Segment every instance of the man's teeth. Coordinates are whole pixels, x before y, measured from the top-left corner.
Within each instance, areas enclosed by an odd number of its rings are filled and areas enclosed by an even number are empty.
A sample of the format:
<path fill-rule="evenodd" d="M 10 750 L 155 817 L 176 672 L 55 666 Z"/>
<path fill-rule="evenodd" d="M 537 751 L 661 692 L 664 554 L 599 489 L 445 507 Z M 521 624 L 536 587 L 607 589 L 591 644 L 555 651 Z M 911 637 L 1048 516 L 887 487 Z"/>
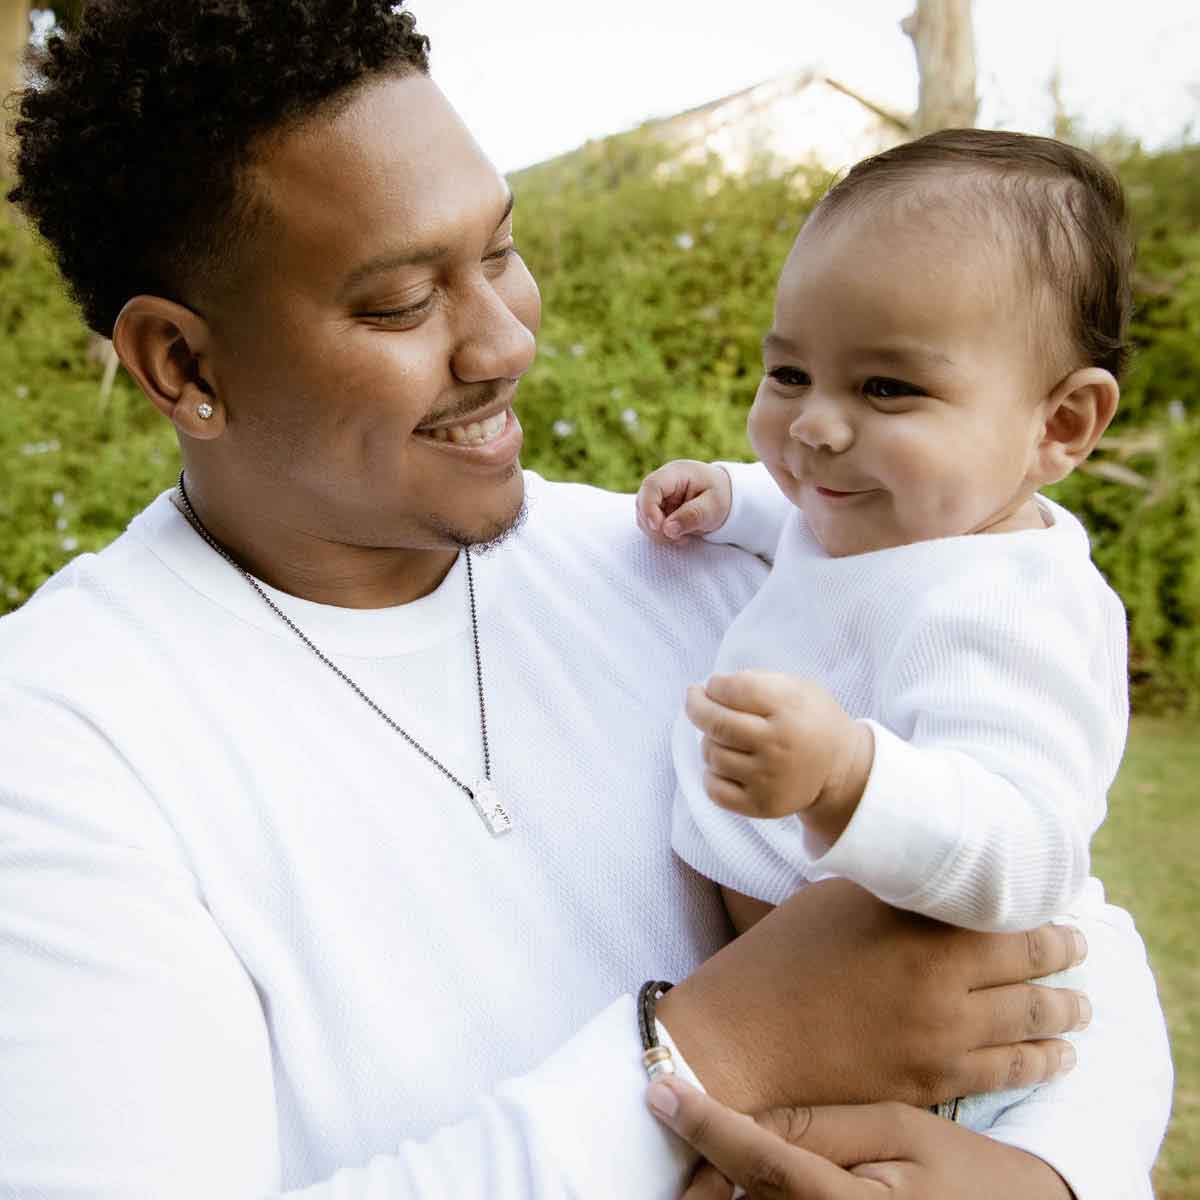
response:
<path fill-rule="evenodd" d="M 438 427 L 429 431 L 429 436 L 440 442 L 451 442 L 457 445 L 480 446 L 494 440 L 502 433 L 507 424 L 508 415 L 506 410 L 484 420 L 464 425 Z"/>

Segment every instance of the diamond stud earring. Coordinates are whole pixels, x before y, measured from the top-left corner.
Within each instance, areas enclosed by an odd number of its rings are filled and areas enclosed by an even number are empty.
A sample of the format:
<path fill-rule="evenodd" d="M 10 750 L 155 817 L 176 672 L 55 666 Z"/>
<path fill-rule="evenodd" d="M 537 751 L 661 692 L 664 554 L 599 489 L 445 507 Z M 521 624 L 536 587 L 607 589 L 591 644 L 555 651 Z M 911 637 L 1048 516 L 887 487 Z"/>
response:
<path fill-rule="evenodd" d="M 213 406 L 205 400 L 196 407 L 196 413 L 199 419 L 206 421 L 211 418 L 214 412 Z"/>

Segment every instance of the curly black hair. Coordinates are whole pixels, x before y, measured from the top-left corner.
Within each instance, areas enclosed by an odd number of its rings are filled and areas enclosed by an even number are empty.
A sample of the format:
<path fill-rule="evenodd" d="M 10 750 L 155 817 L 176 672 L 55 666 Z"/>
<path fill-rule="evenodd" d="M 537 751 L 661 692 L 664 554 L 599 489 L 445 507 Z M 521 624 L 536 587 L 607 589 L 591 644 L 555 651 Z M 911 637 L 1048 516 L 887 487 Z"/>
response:
<path fill-rule="evenodd" d="M 374 76 L 428 73 L 428 40 L 416 31 L 414 17 L 391 0 L 90 0 L 77 30 L 54 35 L 34 67 L 34 81 L 18 97 L 16 184 L 7 197 L 24 211 L 51 247 L 91 329 L 109 337 L 122 304 L 138 293 L 177 299 L 220 278 L 260 215 L 243 175 L 258 138 L 338 102 Z"/>

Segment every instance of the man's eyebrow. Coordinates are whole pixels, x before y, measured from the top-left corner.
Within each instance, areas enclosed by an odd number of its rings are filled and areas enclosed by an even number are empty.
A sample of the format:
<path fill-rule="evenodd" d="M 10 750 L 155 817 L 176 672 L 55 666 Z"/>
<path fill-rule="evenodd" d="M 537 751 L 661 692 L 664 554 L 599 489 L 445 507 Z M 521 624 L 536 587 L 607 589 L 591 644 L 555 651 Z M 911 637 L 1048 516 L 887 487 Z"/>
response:
<path fill-rule="evenodd" d="M 404 267 L 424 265 L 450 255 L 450 248 L 443 243 L 414 249 L 402 250 L 385 250 L 355 267 L 346 277 L 340 288 L 340 294 L 344 296 L 360 283 L 374 275 Z M 497 230 L 508 219 L 514 207 L 514 195 L 509 189 L 505 206 L 496 226 Z"/>

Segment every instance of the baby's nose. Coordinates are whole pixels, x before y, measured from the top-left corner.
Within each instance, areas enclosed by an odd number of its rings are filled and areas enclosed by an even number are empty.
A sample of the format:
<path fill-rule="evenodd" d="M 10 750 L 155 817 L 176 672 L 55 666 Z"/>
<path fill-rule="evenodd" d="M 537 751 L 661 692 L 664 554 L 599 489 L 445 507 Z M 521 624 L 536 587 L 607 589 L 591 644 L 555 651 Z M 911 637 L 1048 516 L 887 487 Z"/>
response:
<path fill-rule="evenodd" d="M 854 442 L 853 428 L 837 408 L 831 405 L 818 403 L 805 406 L 804 411 L 794 419 L 789 428 L 789 436 L 812 450 L 827 450 L 833 453 L 842 453 Z"/>

